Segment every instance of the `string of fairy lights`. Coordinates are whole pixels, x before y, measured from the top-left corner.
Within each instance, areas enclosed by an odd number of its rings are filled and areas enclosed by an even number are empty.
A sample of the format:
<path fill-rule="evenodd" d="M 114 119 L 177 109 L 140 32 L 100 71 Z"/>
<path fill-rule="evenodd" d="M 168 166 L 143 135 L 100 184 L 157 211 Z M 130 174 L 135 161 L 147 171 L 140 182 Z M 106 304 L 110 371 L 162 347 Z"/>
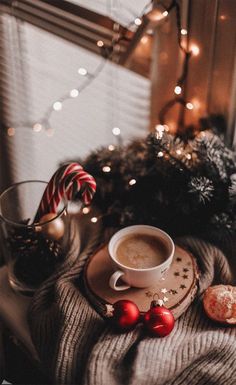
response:
<path fill-rule="evenodd" d="M 181 74 L 177 80 L 173 91 L 174 97 L 167 102 L 160 111 L 158 116 L 159 118 L 159 123 L 155 127 L 156 139 L 161 140 L 165 132 L 170 130 L 165 121 L 166 116 L 170 109 L 176 104 L 181 104 L 184 110 L 193 110 L 194 106 L 192 102 L 185 99 L 185 87 L 188 74 L 189 64 L 190 57 L 199 56 L 200 50 L 196 44 L 189 44 L 188 37 L 188 31 L 186 28 L 182 28 L 182 23 L 179 3 L 175 0 L 173 0 L 168 8 L 164 9 L 159 20 L 161 20 L 167 16 L 171 10 L 175 9 L 177 30 L 177 39 L 179 48 L 184 55 L 184 56 Z M 194 160 L 194 155 L 192 152 L 191 143 L 185 145 L 185 149 L 181 143 L 181 146 L 172 151 L 166 151 L 163 147 L 163 150 L 158 152 L 157 157 L 160 158 L 164 157 L 168 159 L 171 157 L 181 162 L 180 166 L 185 168 L 185 164 L 180 160 L 184 158 L 189 162 Z M 95 215 L 90 219 L 92 223 L 97 223 L 98 220 L 103 218 L 108 214 L 104 214 L 97 217 Z M 103 165 L 101 170 L 105 173 L 108 173 L 112 171 L 110 165 Z M 178 126 L 184 125 L 184 115 L 182 112 L 178 122 Z M 128 183 L 131 188 L 133 186 L 138 182 L 135 178 L 131 178 Z M 134 23 L 138 26 L 141 26 L 142 22 L 142 17 L 134 19 Z M 82 209 L 83 214 L 88 214 L 90 210 L 89 206 Z M 200 137 L 204 137 L 206 135 L 203 131 L 196 134 Z M 153 3 L 153 1 L 147 4 L 146 9 Z M 159 4 L 163 7 L 162 3 Z M 112 150 L 115 148 L 113 145 Z"/>
<path fill-rule="evenodd" d="M 116 52 L 116 55 L 120 50 L 120 42 L 123 40 L 129 41 L 131 39 L 125 34 L 120 32 L 120 24 L 114 21 L 113 28 L 113 35 L 110 47 L 106 46 L 103 40 L 97 40 L 96 43 L 97 47 L 100 48 L 100 53 L 102 57 L 101 61 L 91 73 L 86 67 L 79 67 L 77 71 L 83 80 L 82 83 L 68 91 L 52 102 L 43 115 L 37 122 L 32 123 L 26 122 L 25 125 L 30 126 L 34 132 L 39 132 L 44 129 L 49 136 L 53 135 L 50 123 L 50 119 L 53 113 L 59 113 L 64 107 L 64 103 L 68 101 L 76 98 L 95 81 L 105 67 L 108 61 L 113 59 L 113 53 Z M 143 9 L 140 16 L 133 19 L 126 27 L 127 31 L 134 26 L 137 27 L 142 24 L 142 19 L 145 14 L 152 5 L 153 1 L 150 1 Z M 112 129 L 112 133 L 115 137 L 119 137 L 121 133 L 120 127 L 114 126 Z M 15 128 L 10 126 L 7 130 L 8 136 L 15 136 Z M 109 148 L 112 152 L 114 146 L 110 144 Z"/>
<path fill-rule="evenodd" d="M 176 104 L 180 104 L 184 109 L 193 110 L 194 106 L 192 102 L 185 100 L 185 87 L 189 66 L 189 62 L 191 57 L 199 55 L 200 49 L 196 44 L 189 44 L 188 30 L 182 27 L 181 12 L 179 4 L 177 0 L 171 0 L 169 7 L 165 7 L 162 2 L 151 0 L 144 7 L 140 15 L 136 17 L 126 26 L 127 31 L 131 30 L 135 27 L 136 31 L 141 27 L 146 13 L 152 18 L 152 12 L 156 13 L 158 8 L 158 16 L 156 19 L 157 23 L 167 17 L 171 11 L 175 10 L 177 31 L 177 40 L 180 51 L 184 54 L 184 58 L 182 68 L 182 72 L 177 80 L 173 91 L 174 97 L 165 104 L 159 113 L 159 124 L 155 125 L 156 139 L 161 139 L 165 131 L 168 132 L 169 128 L 166 122 L 166 116 L 169 110 Z M 93 72 L 89 72 L 85 67 L 78 67 L 78 73 L 84 81 L 78 86 L 70 90 L 52 103 L 45 112 L 44 116 L 32 125 L 33 131 L 38 132 L 43 129 L 50 130 L 50 119 L 53 113 L 56 113 L 62 110 L 66 101 L 77 98 L 86 89 L 87 89 L 103 70 L 108 60 L 112 60 L 114 51 L 119 52 L 119 45 L 122 40 L 129 40 L 129 37 L 120 33 L 120 24 L 115 21 L 113 30 L 114 34 L 111 45 L 107 48 L 103 40 L 99 40 L 95 43 L 101 50 L 102 61 L 98 65 Z M 192 157 L 190 151 L 185 154 L 182 148 L 178 148 L 175 154 L 177 158 L 184 156 L 190 161 Z M 113 135 L 117 138 L 119 144 L 119 137 L 121 134 L 121 129 L 115 125 L 111 130 Z M 104 164 L 101 169 L 105 173 L 112 172 L 110 164 Z M 9 127 L 6 133 L 12 137 L 15 133 L 15 128 Z M 104 217 L 104 214 L 97 217 L 95 216 L 90 219 L 92 223 L 96 223 L 99 219 Z M 136 178 L 131 178 L 128 183 L 130 187 L 134 186 L 137 182 Z M 82 207 L 83 214 L 90 214 L 90 207 Z M 182 125 L 184 120 L 184 114 L 182 113 L 179 119 L 178 125 Z M 113 143 L 108 146 L 108 151 L 114 151 L 116 147 Z M 156 155 L 161 158 L 166 155 L 163 150 Z"/>
<path fill-rule="evenodd" d="M 165 118 L 170 108 L 172 108 L 177 102 L 190 111 L 194 109 L 194 105 L 190 101 L 186 101 L 184 96 L 185 90 L 185 82 L 187 77 L 189 60 L 192 56 L 197 56 L 199 53 L 199 48 L 196 44 L 192 44 L 188 49 L 188 30 L 182 27 L 180 7 L 177 0 L 172 0 L 169 7 L 165 7 L 162 3 L 151 0 L 145 6 L 142 11 L 140 16 L 135 17 L 126 27 L 127 32 L 135 26 L 138 28 L 142 25 L 144 16 L 148 13 L 152 19 L 152 13 L 156 12 L 158 5 L 162 9 L 156 18 L 157 22 L 168 16 L 171 10 L 175 10 L 176 14 L 177 34 L 178 43 L 180 50 L 184 53 L 183 68 L 182 72 L 176 83 L 174 90 L 175 97 L 166 103 L 160 111 L 159 114 L 159 119 L 160 125 L 167 129 L 167 125 L 165 123 Z M 103 59 L 97 66 L 93 72 L 89 72 L 86 67 L 79 67 L 77 71 L 83 80 L 81 84 L 65 93 L 51 104 L 40 119 L 32 124 L 33 131 L 38 132 L 44 128 L 50 137 L 52 135 L 51 131 L 50 120 L 52 114 L 61 111 L 64 107 L 64 103 L 69 100 L 77 98 L 84 90 L 88 88 L 91 84 L 99 75 L 103 70 L 108 60 L 112 59 L 114 51 L 119 52 L 119 43 L 123 40 L 130 40 L 126 35 L 120 33 L 120 24 L 115 21 L 113 29 L 114 35 L 112 39 L 111 46 L 106 47 L 103 40 L 97 40 L 96 45 L 100 48 Z M 115 125 L 112 129 L 112 133 L 115 137 L 119 137 L 121 134 L 121 129 Z M 13 136 L 15 133 L 15 128 L 10 126 L 7 130 L 8 136 Z M 179 121 L 179 125 L 183 124 L 183 114 L 182 117 Z M 113 145 L 110 145 L 110 149 L 113 150 Z M 157 128 L 159 130 L 159 124 Z"/>
<path fill-rule="evenodd" d="M 147 12 L 152 19 L 152 12 L 155 16 L 157 23 L 167 17 L 172 10 L 175 10 L 176 15 L 177 35 L 177 39 L 179 47 L 184 56 L 182 72 L 177 81 L 174 90 L 174 97 L 166 103 L 160 111 L 158 116 L 160 125 L 159 123 L 156 127 L 157 130 L 168 129 L 166 122 L 166 116 L 171 108 L 176 104 L 180 104 L 183 108 L 177 127 L 184 126 L 184 109 L 190 110 L 194 110 L 194 104 L 190 101 L 185 101 L 185 85 L 188 73 L 189 61 L 192 56 L 198 56 L 200 51 L 196 44 L 189 44 L 188 39 L 188 29 L 182 28 L 181 13 L 179 4 L 177 0 L 172 0 L 169 7 L 165 7 L 162 2 L 158 2 L 151 0 L 144 7 L 140 15 L 134 18 L 126 27 L 127 31 L 131 30 L 134 26 L 138 28 L 142 25 L 144 18 Z M 95 43 L 101 50 L 102 61 L 97 66 L 93 72 L 89 72 L 87 68 L 83 67 L 79 67 L 77 71 L 83 80 L 80 85 L 70 90 L 53 102 L 51 104 L 40 119 L 32 124 L 26 124 L 32 127 L 33 131 L 38 132 L 44 128 L 49 137 L 53 134 L 50 123 L 50 119 L 53 113 L 57 113 L 63 109 L 66 101 L 77 98 L 82 92 L 90 86 L 103 70 L 108 60 L 112 60 L 114 51 L 119 52 L 119 45 L 122 40 L 129 40 L 128 36 L 120 32 L 120 24 L 114 21 L 113 32 L 114 32 L 111 45 L 107 48 L 103 40 L 99 40 Z M 119 144 L 119 137 L 121 134 L 121 129 L 115 125 L 112 129 L 112 133 L 117 139 Z M 15 132 L 15 127 L 9 127 L 6 132 L 10 136 L 14 136 Z M 158 7 L 161 7 L 161 12 L 160 9 L 157 18 L 155 13 Z M 108 145 L 111 152 L 114 148 L 114 145 Z M 108 172 L 106 167 L 104 172 Z"/>
<path fill-rule="evenodd" d="M 175 86 L 174 91 L 175 96 L 165 104 L 159 113 L 159 120 L 161 125 L 164 125 L 166 116 L 168 112 L 175 104 L 179 104 L 183 107 L 183 111 L 186 109 L 189 110 L 194 110 L 194 105 L 192 102 L 185 100 L 185 87 L 187 76 L 188 76 L 189 62 L 192 56 L 198 56 L 200 51 L 199 47 L 195 44 L 191 44 L 189 47 L 188 36 L 188 30 L 182 27 L 180 7 L 177 1 L 175 1 L 177 32 L 178 45 L 181 51 L 184 55 L 182 70 L 181 74 L 177 81 Z M 178 127 L 184 126 L 184 115 L 182 111 L 182 113 L 178 122 Z"/>

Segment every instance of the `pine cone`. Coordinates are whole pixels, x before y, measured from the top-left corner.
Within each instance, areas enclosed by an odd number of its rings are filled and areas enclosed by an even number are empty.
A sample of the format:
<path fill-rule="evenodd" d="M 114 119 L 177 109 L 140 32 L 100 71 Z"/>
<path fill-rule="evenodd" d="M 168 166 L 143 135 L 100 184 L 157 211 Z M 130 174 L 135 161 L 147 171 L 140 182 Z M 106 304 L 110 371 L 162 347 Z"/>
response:
<path fill-rule="evenodd" d="M 17 279 L 32 287 L 37 287 L 54 272 L 59 261 L 61 261 L 63 257 L 62 249 L 59 242 L 46 238 L 42 233 L 37 233 L 32 229 L 20 228 L 12 232 L 11 236 L 8 239 L 8 243 L 13 259 L 15 259 L 14 269 L 14 273 Z"/>

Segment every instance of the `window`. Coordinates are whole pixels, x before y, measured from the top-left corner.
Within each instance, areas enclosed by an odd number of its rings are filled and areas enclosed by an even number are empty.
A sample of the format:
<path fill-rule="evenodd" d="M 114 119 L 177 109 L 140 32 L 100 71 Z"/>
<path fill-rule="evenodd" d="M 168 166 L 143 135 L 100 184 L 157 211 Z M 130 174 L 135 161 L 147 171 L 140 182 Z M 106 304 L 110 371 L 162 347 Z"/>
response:
<path fill-rule="evenodd" d="M 146 78 L 108 61 L 99 75 L 80 95 L 64 102 L 60 111 L 54 111 L 50 118 L 50 127 L 45 131 L 36 132 L 32 129 L 33 125 L 41 120 L 49 107 L 63 95 L 78 87 L 82 87 L 86 77 L 78 73 L 78 68 L 85 68 L 89 76 L 99 64 L 105 61 L 102 56 L 38 27 L 4 12 L 1 16 L 1 50 L 3 59 L 1 67 L 1 86 L 3 98 L 3 120 L 5 128 L 11 128 L 6 137 L 7 151 L 12 181 L 35 178 L 48 180 L 60 162 L 68 159 L 83 157 L 92 150 L 102 145 L 117 144 L 119 140 L 112 132 L 113 127 L 119 127 L 122 134 L 122 140 L 126 141 L 135 136 L 142 136 L 146 134 L 148 128 L 149 118 L 150 81 Z M 20 1 L 18 8 L 10 11 L 18 13 L 20 9 L 33 9 L 32 1 Z"/>

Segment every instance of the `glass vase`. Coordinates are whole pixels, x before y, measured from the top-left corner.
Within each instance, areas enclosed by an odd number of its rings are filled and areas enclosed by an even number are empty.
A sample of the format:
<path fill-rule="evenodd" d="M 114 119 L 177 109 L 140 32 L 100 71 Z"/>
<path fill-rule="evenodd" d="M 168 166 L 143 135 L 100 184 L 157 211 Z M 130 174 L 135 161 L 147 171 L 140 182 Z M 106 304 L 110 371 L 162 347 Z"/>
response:
<path fill-rule="evenodd" d="M 65 257 L 70 246 L 69 225 L 67 211 L 67 202 L 62 200 L 56 213 L 48 213 L 36 222 L 35 217 L 44 191 L 48 182 L 33 180 L 29 180 L 12 185 L 3 192 L 0 197 L 1 241 L 4 257 L 8 270 L 9 283 L 13 289 L 27 295 L 33 294 L 36 289 L 52 274 L 54 273 L 60 263 L 64 261 Z"/>

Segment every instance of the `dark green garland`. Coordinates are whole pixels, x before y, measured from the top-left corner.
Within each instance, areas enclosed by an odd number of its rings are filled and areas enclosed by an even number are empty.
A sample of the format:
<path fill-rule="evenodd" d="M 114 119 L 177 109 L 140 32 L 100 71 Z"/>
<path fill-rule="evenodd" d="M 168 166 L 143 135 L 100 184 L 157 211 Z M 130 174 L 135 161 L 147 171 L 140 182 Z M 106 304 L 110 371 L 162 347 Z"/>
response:
<path fill-rule="evenodd" d="M 236 228 L 235 214 L 236 210 L 236 164 L 235 153 L 225 145 L 219 136 L 210 131 L 202 131 L 192 138 L 188 140 L 168 134 L 167 132 L 151 134 L 144 139 L 135 140 L 126 147 L 116 148 L 112 151 L 105 147 L 91 153 L 83 163 L 85 169 L 94 176 L 97 182 L 97 191 L 94 201 L 102 211 L 105 226 L 126 226 L 134 224 L 143 223 L 157 226 L 166 230 L 173 235 L 182 235 L 189 234 L 200 235 L 204 233 L 235 232 Z M 109 172 L 103 172 L 108 168 Z"/>

